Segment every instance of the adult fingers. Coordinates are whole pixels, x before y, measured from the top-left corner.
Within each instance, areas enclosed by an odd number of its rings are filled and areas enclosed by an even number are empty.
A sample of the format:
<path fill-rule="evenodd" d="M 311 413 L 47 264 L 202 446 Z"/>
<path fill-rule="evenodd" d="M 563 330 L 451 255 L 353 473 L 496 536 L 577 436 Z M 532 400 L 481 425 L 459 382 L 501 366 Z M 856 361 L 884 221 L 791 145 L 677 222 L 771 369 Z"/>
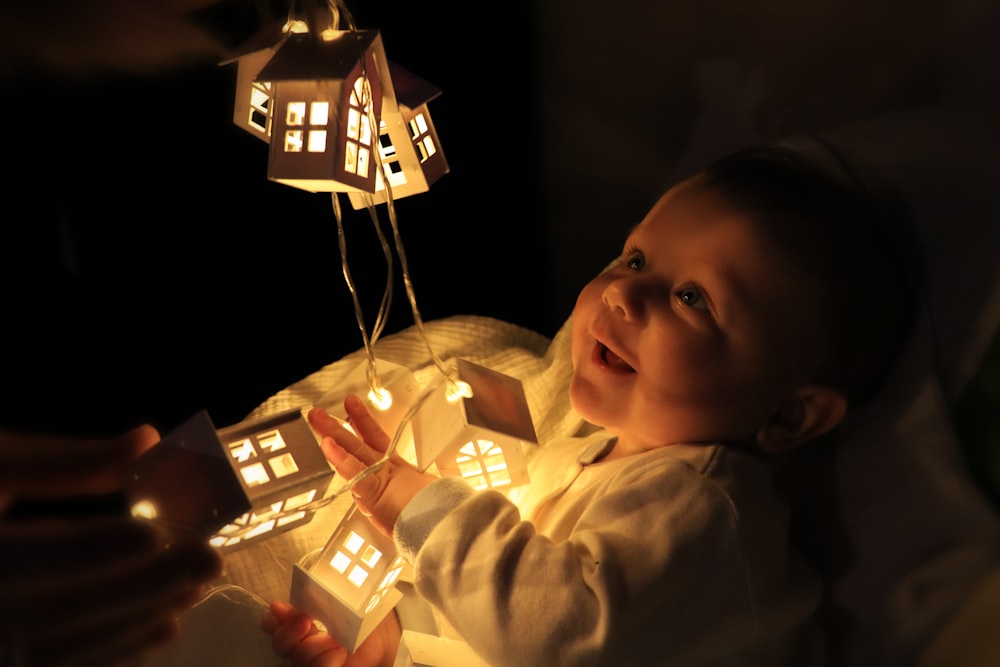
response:
<path fill-rule="evenodd" d="M 160 440 L 159 433 L 150 425 L 142 425 L 119 436 L 110 438 L 78 438 L 0 431 L 0 489 L 5 495 L 56 496 L 105 493 L 119 489 L 129 462 Z"/>
<path fill-rule="evenodd" d="M 97 517 L 78 521 L 50 520 L 0 522 L 0 552 L 4 565 L 0 570 L 0 584 L 9 579 L 22 579 L 37 576 L 49 578 L 65 576 L 97 567 L 104 567 L 118 560 L 143 556 L 151 557 L 167 544 L 167 534 L 151 523 L 127 517 Z"/>
<path fill-rule="evenodd" d="M 57 576 L 18 578 L 5 582 L 5 592 L 0 601 L 0 619 L 6 627 L 19 628 L 27 636 L 64 631 L 104 623 L 107 619 L 118 618 L 152 608 L 177 609 L 192 603 L 202 585 L 221 573 L 221 557 L 205 543 L 177 543 L 154 554 L 113 560 L 103 566 Z"/>

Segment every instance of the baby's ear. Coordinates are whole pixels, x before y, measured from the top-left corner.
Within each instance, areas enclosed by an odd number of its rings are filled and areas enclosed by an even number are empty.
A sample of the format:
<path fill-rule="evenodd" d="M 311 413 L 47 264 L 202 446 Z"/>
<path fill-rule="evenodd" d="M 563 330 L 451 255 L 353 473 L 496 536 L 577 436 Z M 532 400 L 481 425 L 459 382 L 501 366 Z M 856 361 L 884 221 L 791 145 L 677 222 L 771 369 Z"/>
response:
<path fill-rule="evenodd" d="M 840 423 L 846 412 L 848 402 L 841 391 L 825 385 L 808 385 L 799 388 L 792 396 L 783 401 L 776 413 L 757 432 L 757 445 L 761 450 L 771 453 L 778 453 L 788 451 L 828 433 Z"/>

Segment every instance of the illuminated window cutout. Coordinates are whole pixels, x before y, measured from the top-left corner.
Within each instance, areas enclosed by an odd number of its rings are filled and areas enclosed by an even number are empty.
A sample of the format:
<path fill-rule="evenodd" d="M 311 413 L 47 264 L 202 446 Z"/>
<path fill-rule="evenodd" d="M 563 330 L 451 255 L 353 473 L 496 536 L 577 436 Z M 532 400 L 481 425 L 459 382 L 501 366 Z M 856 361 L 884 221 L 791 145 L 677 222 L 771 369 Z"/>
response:
<path fill-rule="evenodd" d="M 273 530 L 276 524 L 275 520 L 269 520 L 250 530 L 243 538 L 247 540 L 257 537 Z"/>
<path fill-rule="evenodd" d="M 370 151 L 366 148 L 361 148 L 358 150 L 357 161 L 357 169 L 356 173 L 360 176 L 364 178 L 368 177 L 369 167 Z"/>
<path fill-rule="evenodd" d="M 267 130 L 267 117 L 271 99 L 267 84 L 262 85 L 255 83 L 252 86 L 250 94 L 250 106 L 248 124 L 263 132 Z"/>
<path fill-rule="evenodd" d="M 243 479 L 247 486 L 251 487 L 269 482 L 270 480 L 263 464 L 259 462 L 240 468 L 240 471 Z"/>
<path fill-rule="evenodd" d="M 289 497 L 285 502 L 285 507 L 287 511 L 310 503 L 315 497 L 317 493 L 317 489 L 311 489 L 311 490 Z"/>
<path fill-rule="evenodd" d="M 391 138 L 385 128 L 385 124 L 381 122 L 380 135 L 379 140 L 381 149 L 381 153 L 385 158 L 389 158 L 395 156 L 397 152 Z"/>
<path fill-rule="evenodd" d="M 368 544 L 360 556 L 359 561 L 369 568 L 374 568 L 382 556 L 382 552 L 373 546 Z"/>
<path fill-rule="evenodd" d="M 429 127 L 423 114 L 419 114 L 409 121 L 409 126 L 411 133 L 411 138 L 416 138 L 427 132 Z"/>
<path fill-rule="evenodd" d="M 393 162 L 386 166 L 389 170 L 388 181 L 392 187 L 400 187 L 404 185 L 408 182 L 405 171 L 402 168 L 397 162 Z"/>
<path fill-rule="evenodd" d="M 330 107 L 329 102 L 323 101 L 317 101 L 310 104 L 309 124 L 315 126 L 324 126 L 328 124 L 329 120 L 329 111 Z"/>
<path fill-rule="evenodd" d="M 507 465 L 502 450 L 498 447 L 493 447 L 484 455 L 483 460 L 487 471 L 493 472 L 506 469 Z"/>
<path fill-rule="evenodd" d="M 250 459 L 256 457 L 256 451 L 250 438 L 245 439 L 228 445 L 231 455 L 238 463 L 245 463 Z"/>
<path fill-rule="evenodd" d="M 365 544 L 364 538 L 352 530 L 344 541 L 345 548 L 352 554 L 357 555 L 360 550 Z"/>
<path fill-rule="evenodd" d="M 306 515 L 306 511 L 301 511 L 290 514 L 277 518 L 277 527 L 282 527 L 303 519 Z"/>
<path fill-rule="evenodd" d="M 356 586 L 360 588 L 365 582 L 369 576 L 369 572 L 359 565 L 355 565 L 347 576 L 347 579 Z"/>
<path fill-rule="evenodd" d="M 401 563 L 400 559 L 396 559 L 397 566 L 389 570 L 377 588 L 380 590 L 387 588 L 391 586 L 395 583 L 403 569 Z"/>
<path fill-rule="evenodd" d="M 461 456 L 456 457 L 455 462 L 462 477 L 478 490 L 490 487 L 496 487 L 508 485 L 512 482 L 502 449 L 490 441 L 470 441 L 460 449 Z"/>
<path fill-rule="evenodd" d="M 286 125 L 291 126 L 301 126 L 305 124 L 306 104 L 303 100 L 299 102 L 290 102 L 286 109 Z"/>
<path fill-rule="evenodd" d="M 300 130 L 290 130 L 285 132 L 284 152 L 302 152 L 303 144 L 303 132 Z"/>
<path fill-rule="evenodd" d="M 308 135 L 307 152 L 325 152 L 327 143 L 327 131 L 323 130 L 311 130 Z"/>
<path fill-rule="evenodd" d="M 269 452 L 273 452 L 286 447 L 286 444 L 279 430 L 272 430 L 274 431 L 264 432 L 257 437 L 259 447 L 263 450 Z"/>
<path fill-rule="evenodd" d="M 338 550 L 330 561 L 331 567 L 336 571 L 343 574 L 352 562 L 351 557 Z"/>
<path fill-rule="evenodd" d="M 282 501 L 278 501 L 271 504 L 268 509 L 257 513 L 253 513 L 250 520 L 250 523 L 255 524 L 263 520 L 272 518 L 276 514 L 282 510 L 283 503 Z"/>
<path fill-rule="evenodd" d="M 285 453 L 278 456 L 272 457 L 268 459 L 268 463 L 276 478 L 282 478 L 300 471 L 291 453 Z"/>
<path fill-rule="evenodd" d="M 360 139 L 360 127 L 361 113 L 355 108 L 348 109 L 346 132 L 348 138 L 356 141 Z"/>
<path fill-rule="evenodd" d="M 345 147 L 345 157 L 344 170 L 350 173 L 357 173 L 358 148 L 357 144 L 351 141 L 347 141 Z"/>
<path fill-rule="evenodd" d="M 422 161 L 435 154 L 436 152 L 436 147 L 431 137 L 427 136 L 420 142 L 421 148 Z"/>

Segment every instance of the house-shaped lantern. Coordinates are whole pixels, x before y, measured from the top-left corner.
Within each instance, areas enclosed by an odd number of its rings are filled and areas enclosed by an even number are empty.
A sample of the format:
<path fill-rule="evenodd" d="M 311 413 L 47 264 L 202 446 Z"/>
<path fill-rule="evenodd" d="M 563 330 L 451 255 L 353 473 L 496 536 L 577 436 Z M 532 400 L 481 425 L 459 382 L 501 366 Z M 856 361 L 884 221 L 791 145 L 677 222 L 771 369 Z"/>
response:
<path fill-rule="evenodd" d="M 343 405 L 344 398 L 352 394 L 361 398 L 377 423 L 390 438 L 395 437 L 397 430 L 402 429 L 394 452 L 414 464 L 412 431 L 408 420 L 404 422 L 405 417 L 418 398 L 420 387 L 413 374 L 406 366 L 382 359 L 375 359 L 375 370 L 381 383 L 380 392 L 373 390 L 368 376 L 369 362 L 365 360 L 337 382 L 337 386 L 319 398 L 314 405 L 323 408 L 329 413 L 343 420 L 347 418 Z"/>
<path fill-rule="evenodd" d="M 375 191 L 378 158 L 375 154 L 378 124 L 385 104 L 396 113 L 389 83 L 389 74 L 380 32 L 375 30 L 328 30 L 320 36 L 307 33 L 290 33 L 261 69 L 254 82 L 262 90 L 270 90 L 270 126 L 268 179 L 313 192 Z"/>
<path fill-rule="evenodd" d="M 397 112 L 392 114 L 391 107 L 384 107 L 379 129 L 379 146 L 382 169 L 376 174 L 376 186 L 374 194 L 349 192 L 348 197 L 354 209 L 385 202 L 391 192 L 393 200 L 427 191 L 432 184 L 449 171 L 427 104 L 441 94 L 440 89 L 391 61 L 388 68 Z M 389 183 L 388 193 L 384 181 Z"/>
<path fill-rule="evenodd" d="M 258 75 L 289 34 L 308 32 L 307 26 L 302 22 L 278 20 L 266 24 L 219 64 L 225 66 L 233 63 L 237 65 L 233 119 L 234 124 L 265 142 L 269 142 L 270 134 L 270 119 L 269 110 L 272 95 L 270 81 L 257 81 Z"/>
<path fill-rule="evenodd" d="M 445 382 L 426 397 L 413 418 L 412 428 L 418 468 L 425 469 L 433 462 L 442 476 L 460 476 L 478 489 L 518 486 L 529 482 L 524 445 L 538 443 L 522 383 L 515 378 L 462 359 L 455 359 L 453 380 Z"/>
<path fill-rule="evenodd" d="M 379 531 L 352 505 L 314 563 L 307 570 L 296 563 L 293 572 L 289 599 L 298 609 L 322 623 L 330 635 L 351 652 L 356 649 L 403 596 L 394 585 L 408 565 L 397 553 L 392 540 Z"/>
<path fill-rule="evenodd" d="M 173 527 L 210 537 L 213 545 L 223 548 L 231 548 L 283 532 L 309 522 L 315 513 L 314 503 L 325 496 L 335 472 L 324 456 L 316 436 L 300 410 L 296 409 L 240 423 L 216 431 L 206 412 L 199 412 L 134 461 L 122 486 L 134 512 Z"/>

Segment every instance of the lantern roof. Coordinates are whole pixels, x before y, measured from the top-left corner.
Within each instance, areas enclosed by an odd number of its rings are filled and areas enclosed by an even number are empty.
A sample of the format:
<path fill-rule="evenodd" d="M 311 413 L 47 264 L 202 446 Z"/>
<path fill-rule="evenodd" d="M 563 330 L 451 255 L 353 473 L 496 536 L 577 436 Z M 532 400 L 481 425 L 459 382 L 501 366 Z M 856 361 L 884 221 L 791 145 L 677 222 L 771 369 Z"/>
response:
<path fill-rule="evenodd" d="M 410 108 L 414 108 L 422 104 L 426 104 L 440 95 L 442 90 L 415 74 L 393 62 L 389 60 L 388 67 L 396 99 L 400 103 Z"/>
<path fill-rule="evenodd" d="M 229 52 L 225 60 L 221 61 L 219 65 L 225 65 L 235 62 L 248 55 L 269 48 L 276 49 L 287 36 L 284 20 L 275 20 L 265 24 L 238 46 Z"/>
<path fill-rule="evenodd" d="M 381 37 L 379 30 L 350 30 L 336 32 L 332 39 L 318 39 L 310 33 L 297 33 L 289 35 L 257 76 L 257 81 L 345 79 L 370 48 L 380 43 Z"/>

